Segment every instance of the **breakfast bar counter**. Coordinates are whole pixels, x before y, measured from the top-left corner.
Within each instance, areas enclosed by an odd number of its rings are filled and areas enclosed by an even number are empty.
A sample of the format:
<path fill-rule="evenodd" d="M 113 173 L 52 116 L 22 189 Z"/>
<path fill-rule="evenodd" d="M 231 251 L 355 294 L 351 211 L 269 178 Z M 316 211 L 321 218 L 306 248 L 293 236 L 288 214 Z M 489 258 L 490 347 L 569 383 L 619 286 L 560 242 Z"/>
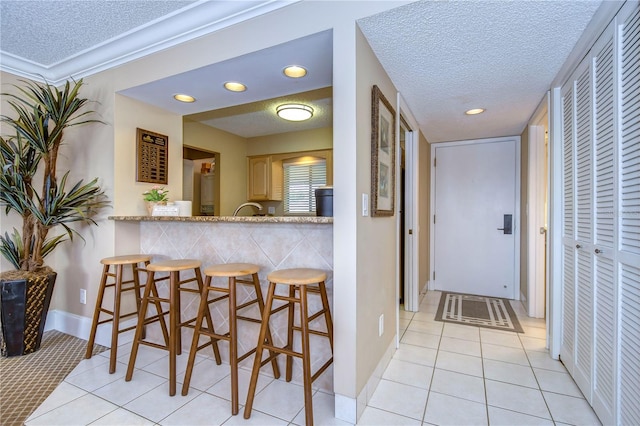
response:
<path fill-rule="evenodd" d="M 109 219 L 119 221 L 162 222 L 196 222 L 219 223 L 287 223 L 310 224 L 333 224 L 333 217 L 307 216 L 109 216 Z"/>
<path fill-rule="evenodd" d="M 277 269 L 298 268 L 310 268 L 321 269 L 327 273 L 326 284 L 329 302 L 332 307 L 333 285 L 333 217 L 225 216 L 199 216 L 187 217 L 165 216 L 110 216 L 116 227 L 116 254 L 127 254 L 135 251 L 152 255 L 152 261 L 171 259 L 199 259 L 202 263 L 202 271 L 213 264 L 230 263 L 252 263 L 260 266 L 259 274 L 263 295 L 267 293 L 267 274 Z M 260 325 L 243 321 L 239 327 L 239 352 L 255 346 Z M 321 364 L 330 357 L 330 346 L 317 336 L 311 336 L 312 354 L 312 365 Z M 271 326 L 275 343 L 280 346 L 285 345 L 287 323 L 286 314 L 275 316 Z M 198 308 L 199 296 L 186 294 L 181 299 L 181 313 L 183 318 L 195 318 Z M 228 310 L 225 302 L 210 310 L 214 323 L 224 331 L 228 325 Z M 313 385 L 333 392 L 333 370 L 331 366 Z M 183 332 L 182 346 L 184 354 L 188 354 L 192 331 L 188 329 Z M 296 358 L 294 365 L 294 381 L 302 383 L 301 366 Z M 162 340 L 160 329 L 150 326 L 148 332 L 151 338 Z M 310 313 L 321 308 L 320 299 L 314 297 L 310 302 Z M 250 298 L 243 286 L 239 286 L 238 303 Z M 224 361 L 228 362 L 228 345 L 221 343 L 221 354 Z M 241 363 L 241 367 L 251 369 L 253 356 Z M 258 317 L 257 308 L 247 308 L 247 315 Z M 159 283 L 159 292 L 169 292 L 165 281 Z M 310 325 L 324 331 L 323 321 L 316 321 Z M 193 374 L 199 374 L 196 368 Z"/>

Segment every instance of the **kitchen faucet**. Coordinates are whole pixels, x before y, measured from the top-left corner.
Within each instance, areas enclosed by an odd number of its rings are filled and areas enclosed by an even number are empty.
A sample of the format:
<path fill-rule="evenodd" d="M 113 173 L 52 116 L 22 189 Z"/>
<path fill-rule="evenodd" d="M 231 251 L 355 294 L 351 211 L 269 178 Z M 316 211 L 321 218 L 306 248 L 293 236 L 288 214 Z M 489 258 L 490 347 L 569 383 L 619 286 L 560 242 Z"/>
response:
<path fill-rule="evenodd" d="M 263 206 L 261 204 L 254 202 L 248 202 L 240 205 L 236 208 L 233 214 L 234 218 L 243 207 L 247 206 L 251 206 L 256 207 L 259 211 L 263 210 Z"/>

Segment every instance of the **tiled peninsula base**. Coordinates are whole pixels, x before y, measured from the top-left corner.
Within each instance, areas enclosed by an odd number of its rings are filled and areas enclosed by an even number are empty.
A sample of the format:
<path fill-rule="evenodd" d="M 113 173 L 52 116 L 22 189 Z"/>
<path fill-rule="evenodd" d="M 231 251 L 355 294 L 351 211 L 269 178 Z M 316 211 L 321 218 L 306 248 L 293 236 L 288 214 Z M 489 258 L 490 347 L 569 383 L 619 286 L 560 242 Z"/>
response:
<path fill-rule="evenodd" d="M 327 274 L 326 286 L 331 307 L 333 298 L 333 226 L 328 218 L 319 218 L 321 223 L 298 223 L 295 219 L 317 219 L 313 218 L 281 218 L 295 221 L 264 222 L 263 218 L 247 218 L 243 222 L 231 217 L 230 221 L 193 218 L 175 220 L 148 218 L 112 217 L 116 220 L 138 221 L 139 228 L 140 252 L 152 255 L 152 261 L 186 258 L 202 260 L 202 271 L 213 264 L 228 263 L 252 263 L 260 266 L 259 276 L 263 294 L 267 294 L 268 284 L 266 277 L 269 272 L 278 269 L 301 267 L 323 269 Z M 242 321 L 238 331 L 239 341 L 238 352 L 243 353 L 256 345 L 260 325 Z M 311 354 L 313 372 L 330 357 L 330 348 L 325 337 L 311 335 Z M 275 345 L 282 346 L 286 343 L 287 314 L 275 314 L 270 322 Z M 211 312 L 217 332 L 226 332 L 228 328 L 228 312 L 226 304 L 219 303 L 213 306 Z M 182 318 L 196 317 L 200 296 L 184 294 L 181 301 Z M 333 393 L 333 368 L 332 365 L 314 382 L 314 386 Z M 147 331 L 148 338 L 162 342 L 162 335 L 158 324 L 152 324 Z M 293 382 L 302 383 L 302 368 L 300 360 L 294 358 Z M 192 329 L 184 329 L 182 347 L 183 353 L 188 353 L 192 336 Z M 238 286 L 238 304 L 252 297 L 243 286 Z M 310 313 L 322 308 L 319 296 L 310 299 Z M 223 362 L 228 363 L 228 342 L 219 343 Z M 157 285 L 161 296 L 168 294 L 168 284 L 164 281 Z M 253 364 L 253 355 L 239 365 L 249 371 Z M 246 310 L 248 315 L 259 318 L 258 308 L 254 305 Z M 327 330 L 323 321 L 314 321 L 311 326 L 323 331 Z M 285 367 L 285 357 L 281 356 L 278 361 L 282 372 Z M 215 278 L 220 286 L 228 285 L 225 278 Z M 300 350 L 300 340 L 297 332 L 294 349 Z M 271 374 L 271 370 L 264 368 L 261 374 Z M 197 355 L 211 355 L 205 349 Z"/>

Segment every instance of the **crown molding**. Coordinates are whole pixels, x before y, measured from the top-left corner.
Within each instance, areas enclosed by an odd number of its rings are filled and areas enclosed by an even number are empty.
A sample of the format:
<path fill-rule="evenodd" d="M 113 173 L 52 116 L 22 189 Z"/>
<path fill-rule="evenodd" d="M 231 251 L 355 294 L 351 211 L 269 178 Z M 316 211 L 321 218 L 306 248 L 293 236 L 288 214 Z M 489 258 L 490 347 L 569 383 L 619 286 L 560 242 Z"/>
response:
<path fill-rule="evenodd" d="M 56 85 L 60 84 L 69 78 L 79 79 L 126 63 L 250 19 L 295 3 L 302 0 L 229 1 L 219 1 L 201 0 L 190 7 L 159 18 L 144 25 L 49 66 L 30 61 L 0 50 L 0 70 L 19 76 Z"/>

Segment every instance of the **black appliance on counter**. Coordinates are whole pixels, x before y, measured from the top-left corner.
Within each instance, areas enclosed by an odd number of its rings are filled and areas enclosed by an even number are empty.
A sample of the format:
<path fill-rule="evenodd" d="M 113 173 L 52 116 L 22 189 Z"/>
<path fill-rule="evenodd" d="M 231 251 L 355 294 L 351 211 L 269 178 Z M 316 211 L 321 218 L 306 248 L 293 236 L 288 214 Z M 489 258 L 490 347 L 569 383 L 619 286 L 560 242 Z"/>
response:
<path fill-rule="evenodd" d="M 322 216 L 333 217 L 333 187 L 322 187 L 315 189 L 316 207 L 316 216 Z"/>

